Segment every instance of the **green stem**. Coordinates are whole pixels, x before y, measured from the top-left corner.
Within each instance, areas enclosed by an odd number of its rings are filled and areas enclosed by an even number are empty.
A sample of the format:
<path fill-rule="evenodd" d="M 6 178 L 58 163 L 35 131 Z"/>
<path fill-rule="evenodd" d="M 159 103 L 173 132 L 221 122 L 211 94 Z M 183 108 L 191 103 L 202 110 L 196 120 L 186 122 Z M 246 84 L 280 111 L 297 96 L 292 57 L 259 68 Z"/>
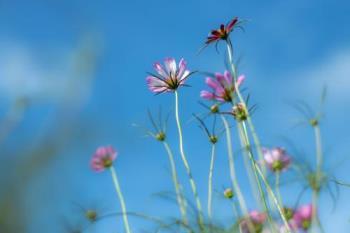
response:
<path fill-rule="evenodd" d="M 321 187 L 322 171 L 323 161 L 323 157 L 322 144 L 321 133 L 319 125 L 318 124 L 313 127 L 314 129 L 315 138 L 316 154 L 316 185 L 317 187 L 313 189 L 312 200 L 313 208 L 314 212 L 313 210 L 312 222 L 313 228 L 312 228 L 314 232 L 317 232 L 317 228 L 323 231 L 322 228 L 321 224 L 319 220 L 318 211 L 319 194 L 319 190 Z"/>
<path fill-rule="evenodd" d="M 270 227 L 273 232 L 276 232 L 274 226 L 273 222 L 267 203 L 265 196 L 265 194 L 262 188 L 261 182 L 259 178 L 258 174 L 255 168 L 255 161 L 252 154 L 250 146 L 250 144 L 247 132 L 245 126 L 244 122 L 238 122 L 238 128 L 241 133 L 240 132 L 240 137 L 242 145 L 242 147 L 245 148 L 245 152 L 246 151 L 251 162 L 252 169 L 254 172 L 255 181 L 256 181 L 260 195 L 260 198 L 263 203 L 264 209 L 267 214 L 268 220 Z"/>
<path fill-rule="evenodd" d="M 222 114 L 221 118 L 223 122 L 225 129 L 227 145 L 230 173 L 231 183 L 232 181 L 232 186 L 237 197 L 242 214 L 248 218 L 249 220 L 249 214 L 246 203 L 241 191 L 240 186 L 239 186 L 237 181 L 234 163 L 234 160 L 232 146 L 231 131 L 228 123 L 226 119 Z M 248 226 L 250 231 L 254 232 L 254 227 L 251 221 L 248 221 Z"/>
<path fill-rule="evenodd" d="M 195 182 L 192 175 L 191 170 L 184 151 L 183 144 L 183 140 L 182 129 L 180 120 L 179 115 L 179 102 L 178 93 L 179 92 L 175 91 L 175 116 L 178 130 L 179 138 L 179 146 L 181 157 L 185 167 L 190 183 L 191 187 L 195 200 L 198 212 L 198 218 L 200 226 L 202 227 L 204 223 L 203 220 L 201 203 L 198 194 Z"/>
<path fill-rule="evenodd" d="M 125 202 L 123 197 L 119 183 L 117 176 L 116 170 L 115 170 L 113 166 L 111 166 L 110 169 L 112 177 L 116 192 L 118 196 L 120 203 L 122 211 L 123 218 L 125 229 L 127 233 L 131 233 L 130 227 L 129 224 L 127 214 Z"/>
<path fill-rule="evenodd" d="M 231 43 L 227 42 L 227 49 L 229 61 L 230 66 L 233 77 L 233 79 L 235 90 L 236 95 L 238 96 L 239 102 L 241 102 L 247 110 L 248 109 L 246 103 L 241 93 L 236 81 L 237 81 L 237 74 L 233 59 L 233 49 Z M 263 161 L 263 154 L 261 144 L 253 123 L 249 114 L 248 115 L 247 120 L 250 132 L 251 132 L 255 146 L 257 149 L 258 156 L 260 161 Z M 266 167 L 263 167 L 262 170 L 263 174 L 266 175 Z"/>
<path fill-rule="evenodd" d="M 209 219 L 212 219 L 212 183 L 213 173 L 215 158 L 215 144 L 212 144 L 211 153 L 211 157 L 209 173 L 208 184 L 208 213 Z"/>
<path fill-rule="evenodd" d="M 265 172 L 261 170 L 259 166 L 256 163 L 255 159 L 253 158 L 251 153 L 249 153 L 252 161 L 254 165 L 254 171 L 256 171 L 259 175 L 263 181 L 268 191 L 278 210 L 286 228 L 288 233 L 292 232 L 291 231 L 289 225 L 277 200 L 270 185 L 265 177 Z M 230 43 L 227 43 L 227 47 L 229 62 L 231 70 L 233 76 L 233 80 L 235 88 L 236 95 L 238 96 L 239 100 L 244 106 L 247 110 L 248 109 L 246 105 L 245 101 L 237 85 L 236 79 L 237 79 L 236 69 L 234 64 L 233 57 L 233 49 Z M 258 147 L 258 151 L 259 159 L 263 159 L 260 143 L 260 142 L 255 131 L 253 124 L 250 120 L 250 116 L 248 113 L 248 124 L 250 125 L 250 129 L 253 133 L 253 137 L 255 135 L 254 139 L 257 147 Z M 246 127 L 244 127 L 244 128 L 246 132 Z M 247 135 L 247 132 L 244 133 Z"/>
<path fill-rule="evenodd" d="M 253 170 L 253 168 L 251 165 L 249 157 L 245 156 L 243 156 L 244 163 L 248 176 L 251 189 L 254 195 L 253 195 L 255 199 L 258 206 L 261 207 L 261 196 L 257 186 L 258 186 L 257 184 Z M 237 128 L 239 137 L 242 138 L 244 138 L 244 136 L 238 126 Z M 243 147 L 244 149 L 244 146 Z"/>
<path fill-rule="evenodd" d="M 275 184 L 275 191 L 279 202 L 282 207 L 283 207 L 282 196 L 281 198 L 280 189 L 280 172 L 278 171 L 276 171 Z"/>
<path fill-rule="evenodd" d="M 186 207 L 183 196 L 180 189 L 180 184 L 178 179 L 178 175 L 176 169 L 176 167 L 173 154 L 167 142 L 163 140 L 163 144 L 167 152 L 169 159 L 172 175 L 173 183 L 174 183 L 177 200 L 179 206 L 182 219 L 185 224 L 188 224 L 187 214 L 186 211 Z"/>

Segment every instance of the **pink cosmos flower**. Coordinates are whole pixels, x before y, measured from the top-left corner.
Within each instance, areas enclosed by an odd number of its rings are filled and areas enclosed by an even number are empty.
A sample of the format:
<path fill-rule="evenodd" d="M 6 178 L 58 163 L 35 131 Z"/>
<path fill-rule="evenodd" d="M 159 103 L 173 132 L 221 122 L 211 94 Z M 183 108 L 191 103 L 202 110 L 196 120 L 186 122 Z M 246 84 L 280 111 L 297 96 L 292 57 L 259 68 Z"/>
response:
<path fill-rule="evenodd" d="M 250 212 L 248 218 L 243 219 L 240 224 L 241 231 L 244 233 L 254 233 L 258 232 L 262 232 L 264 223 L 265 223 L 266 219 L 266 214 L 264 213 L 254 210 Z M 252 230 L 249 226 L 249 221 L 251 221 L 252 227 L 254 230 L 253 232 L 250 230 Z"/>
<path fill-rule="evenodd" d="M 158 62 L 154 63 L 154 67 L 156 74 L 150 73 L 146 80 L 149 90 L 157 94 L 166 92 L 175 91 L 179 87 L 185 85 L 185 80 L 192 74 L 188 69 L 187 71 L 187 66 L 186 61 L 182 58 L 179 62 L 178 67 L 174 58 L 166 58 L 164 61 L 164 67 Z"/>
<path fill-rule="evenodd" d="M 97 148 L 97 149 L 91 160 L 90 164 L 92 169 L 97 172 L 99 172 L 103 171 L 107 168 L 111 167 L 113 163 L 117 156 L 117 152 L 114 150 L 112 146 L 104 146 L 106 147 L 101 147 Z"/>
<path fill-rule="evenodd" d="M 311 227 L 312 219 L 314 213 L 314 209 L 312 204 L 307 204 L 309 205 L 304 205 L 300 207 L 299 208 L 294 214 L 293 219 L 297 227 L 304 230 L 308 230 Z"/>
<path fill-rule="evenodd" d="M 205 81 L 208 86 L 213 90 L 211 91 L 203 90 L 200 94 L 201 97 L 208 100 L 216 100 L 222 102 L 231 102 L 234 96 L 235 88 L 235 86 L 233 82 L 233 79 L 229 71 L 225 71 L 224 74 L 218 73 L 215 74 L 215 77 L 207 77 Z M 238 77 L 236 84 L 238 88 L 242 83 L 244 81 L 245 77 L 246 76 L 242 75 Z"/>
<path fill-rule="evenodd" d="M 218 42 L 220 40 L 227 40 L 228 37 L 231 32 L 237 24 L 238 23 L 238 19 L 239 18 L 235 17 L 225 26 L 224 24 L 221 24 L 219 29 L 213 30 L 211 32 L 207 38 L 206 44 L 208 45 L 209 44 L 214 42 Z"/>
<path fill-rule="evenodd" d="M 278 147 L 270 149 L 264 148 L 263 149 L 264 161 L 267 165 L 270 170 L 274 172 L 286 170 L 290 164 L 291 162 L 291 158 L 287 155 L 285 150 L 282 148 Z"/>

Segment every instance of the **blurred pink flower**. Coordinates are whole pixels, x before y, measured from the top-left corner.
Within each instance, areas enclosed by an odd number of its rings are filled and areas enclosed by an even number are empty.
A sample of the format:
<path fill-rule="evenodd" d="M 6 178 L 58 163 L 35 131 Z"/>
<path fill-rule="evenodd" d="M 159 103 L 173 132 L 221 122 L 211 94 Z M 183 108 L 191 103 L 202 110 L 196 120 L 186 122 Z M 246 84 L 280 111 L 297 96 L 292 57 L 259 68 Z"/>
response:
<path fill-rule="evenodd" d="M 107 146 L 103 147 L 99 147 L 96 151 L 91 160 L 90 164 L 92 169 L 97 172 L 100 172 L 112 166 L 113 162 L 116 158 L 117 157 L 117 153 L 112 146 Z"/>
<path fill-rule="evenodd" d="M 254 210 L 250 212 L 248 217 L 247 217 L 242 220 L 241 219 L 240 227 L 242 232 L 245 233 L 252 233 L 262 232 L 264 223 L 265 223 L 266 219 L 266 214 L 255 210 Z M 249 225 L 249 221 L 251 221 L 252 227 L 253 229 L 250 228 Z M 253 232 L 251 230 L 255 229 L 254 230 Z"/>
<path fill-rule="evenodd" d="M 290 156 L 287 155 L 285 150 L 284 149 L 279 147 L 276 147 L 271 149 L 263 148 L 264 161 L 267 165 L 270 170 L 274 172 L 278 171 L 282 171 L 287 169 L 291 162 L 291 160 Z"/>
<path fill-rule="evenodd" d="M 238 23 L 238 19 L 239 18 L 235 17 L 225 26 L 224 24 L 221 24 L 219 29 L 213 30 L 211 32 L 207 38 L 206 44 L 208 45 L 208 44 L 222 40 L 227 40 L 229 35 L 234 28 L 237 24 Z"/>
<path fill-rule="evenodd" d="M 304 205 L 298 208 L 294 214 L 293 219 L 297 227 L 302 229 L 305 230 L 309 229 L 311 226 L 314 209 L 312 204 L 307 204 L 309 205 Z"/>
<path fill-rule="evenodd" d="M 150 90 L 155 93 L 161 93 L 165 92 L 174 91 L 179 87 L 184 85 L 186 79 L 191 75 L 190 71 L 186 69 L 187 67 L 186 61 L 182 58 L 179 62 L 178 67 L 174 58 L 166 58 L 164 61 L 165 68 L 158 62 L 154 64 L 154 68 L 156 72 L 156 74 L 151 73 L 146 79 L 147 84 Z"/>
<path fill-rule="evenodd" d="M 229 72 L 230 71 L 225 71 L 224 74 L 218 73 L 215 74 L 215 77 L 207 77 L 205 81 L 206 83 L 212 90 L 211 92 L 205 90 L 201 91 L 200 96 L 205 99 L 210 100 L 217 100 L 221 102 L 231 102 L 234 96 L 235 87 L 232 76 Z M 238 88 L 242 83 L 244 81 L 245 77 L 246 76 L 242 75 L 238 77 L 236 84 Z"/>

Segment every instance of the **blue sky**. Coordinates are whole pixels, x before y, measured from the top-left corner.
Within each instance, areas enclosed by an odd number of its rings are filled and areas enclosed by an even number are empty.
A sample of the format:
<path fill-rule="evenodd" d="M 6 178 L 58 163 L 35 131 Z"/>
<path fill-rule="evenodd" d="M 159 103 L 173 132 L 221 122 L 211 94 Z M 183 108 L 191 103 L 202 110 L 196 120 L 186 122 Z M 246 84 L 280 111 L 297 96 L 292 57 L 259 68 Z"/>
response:
<path fill-rule="evenodd" d="M 178 209 L 165 201 L 152 197 L 153 193 L 172 190 L 166 155 L 161 145 L 148 138 L 144 138 L 142 130 L 132 127 L 133 123 L 147 125 L 147 107 L 156 111 L 161 104 L 166 112 L 173 109 L 173 96 L 169 94 L 155 96 L 147 90 L 145 83 L 146 71 L 152 70 L 152 63 L 168 56 L 187 59 L 190 70 L 223 71 L 225 67 L 223 59 L 224 51 L 219 45 L 220 55 L 211 46 L 198 56 L 197 51 L 202 46 L 208 32 L 235 16 L 246 19 L 245 32 L 237 31 L 232 36 L 236 58 L 240 58 L 239 69 L 247 78 L 245 85 L 258 109 L 254 116 L 254 121 L 264 144 L 268 146 L 277 145 L 289 147 L 281 138 L 286 135 L 305 153 L 306 159 L 312 161 L 314 147 L 312 131 L 305 127 L 293 127 L 300 114 L 287 103 L 303 100 L 317 107 L 323 85 L 327 85 L 329 93 L 325 108 L 326 114 L 322 127 L 325 148 L 326 166 L 330 167 L 346 155 L 349 140 L 347 119 L 350 112 L 350 80 L 350 32 L 348 28 L 350 5 L 347 1 L 301 1 L 178 1 L 166 2 L 158 0 L 140 1 L 3 1 L 0 6 L 0 47 L 3 52 L 0 56 L 0 79 L 1 113 L 5 114 L 11 103 L 21 95 L 31 99 L 33 103 L 1 151 L 7 151 L 21 143 L 29 147 L 42 144 L 46 129 L 59 128 L 61 115 L 72 117 L 77 125 L 73 140 L 65 145 L 53 161 L 32 178 L 22 200 L 29 227 L 27 232 L 59 232 L 61 215 L 73 216 L 71 202 L 77 202 L 84 206 L 95 205 L 110 212 L 118 207 L 109 174 L 95 174 L 89 170 L 88 162 L 97 145 L 113 144 L 121 154 L 116 165 L 129 210 L 160 216 L 172 216 Z M 196 124 L 188 122 L 192 113 L 204 111 L 197 103 L 204 78 L 196 74 L 189 82 L 192 87 L 181 90 L 181 115 L 184 123 L 185 146 L 204 205 L 206 198 L 207 171 L 209 164 L 209 145 Z M 348 190 L 343 188 L 336 211 L 332 212 L 331 199 L 326 195 L 322 196 L 322 217 L 325 221 L 326 232 L 344 232 L 348 227 L 350 215 L 346 211 L 349 207 L 346 197 L 350 194 Z M 223 139 L 219 144 L 218 158 L 215 176 L 215 189 L 221 191 L 222 187 L 229 184 L 225 147 Z M 95 54 L 97 63 L 77 70 L 75 60 L 87 50 Z M 90 229 L 90 232 L 116 232 L 121 226 L 120 222 L 115 224 L 115 219 L 110 219 Z M 216 211 L 221 222 L 230 221 L 230 209 L 222 199 L 216 198 Z M 177 148 L 174 118 L 170 118 L 169 139 L 175 152 Z M 346 181 L 350 162 L 346 161 L 336 171 L 337 176 Z M 249 192 L 243 167 L 238 167 L 241 181 L 245 190 Z M 282 191 L 289 203 L 293 203 L 294 194 L 287 188 Z M 132 223 L 136 231 L 146 223 L 133 219 Z M 4 160 L 10 159 L 14 161 L 21 159 L 2 155 Z M 84 142 L 84 136 L 89 136 L 89 140 Z M 302 202 L 308 203 L 308 195 Z M 180 177 L 186 182 L 185 176 Z"/>

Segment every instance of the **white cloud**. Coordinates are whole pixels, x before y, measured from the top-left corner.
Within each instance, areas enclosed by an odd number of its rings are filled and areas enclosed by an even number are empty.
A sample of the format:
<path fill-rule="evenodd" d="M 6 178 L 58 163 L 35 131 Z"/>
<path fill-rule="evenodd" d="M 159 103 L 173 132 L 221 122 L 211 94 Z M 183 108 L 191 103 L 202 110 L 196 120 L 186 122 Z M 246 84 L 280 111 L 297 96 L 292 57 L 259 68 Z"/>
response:
<path fill-rule="evenodd" d="M 90 68 L 93 64 L 90 66 L 83 66 L 83 63 L 90 62 L 88 59 L 90 54 L 86 54 L 86 48 L 78 48 L 71 51 L 59 49 L 61 50 L 54 50 L 49 53 L 54 59 L 47 59 L 40 53 L 17 42 L 12 42 L 8 41 L 0 41 L 0 75 L 0 96 L 10 99 L 15 99 L 21 97 L 29 98 L 33 100 L 48 101 L 61 101 L 74 98 L 78 98 L 90 88 L 90 83 L 92 76 L 91 71 L 89 74 L 85 68 Z M 83 54 L 86 56 L 81 56 Z"/>

